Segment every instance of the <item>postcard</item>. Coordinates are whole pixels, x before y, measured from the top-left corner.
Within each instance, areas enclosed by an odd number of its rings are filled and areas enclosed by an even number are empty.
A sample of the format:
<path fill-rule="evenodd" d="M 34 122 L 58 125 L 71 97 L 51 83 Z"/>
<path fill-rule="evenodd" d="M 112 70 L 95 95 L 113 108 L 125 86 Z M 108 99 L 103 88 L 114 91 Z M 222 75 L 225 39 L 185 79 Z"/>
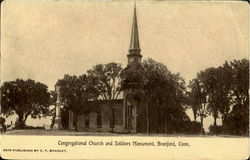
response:
<path fill-rule="evenodd" d="M 249 155 L 249 21 L 249 4 L 244 1 L 124 1 L 115 0 L 105 1 L 76 0 L 72 1 L 66 0 L 6 0 L 1 3 L 1 109 L 0 114 L 1 130 L 1 158 L 6 159 L 142 159 L 190 159 L 224 160 L 247 159 Z"/>

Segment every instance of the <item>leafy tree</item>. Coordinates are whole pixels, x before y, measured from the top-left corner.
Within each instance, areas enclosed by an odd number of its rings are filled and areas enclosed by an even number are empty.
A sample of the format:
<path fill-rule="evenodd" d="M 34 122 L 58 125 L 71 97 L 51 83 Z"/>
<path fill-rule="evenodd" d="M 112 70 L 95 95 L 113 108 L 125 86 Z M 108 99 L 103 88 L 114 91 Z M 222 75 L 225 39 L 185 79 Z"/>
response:
<path fill-rule="evenodd" d="M 48 87 L 44 84 L 29 79 L 25 81 L 21 79 L 16 79 L 16 81 L 14 81 L 4 82 L 3 86 L 1 88 L 1 100 L 2 112 L 8 116 L 12 115 L 16 113 L 18 116 L 19 124 L 22 129 L 25 125 L 26 120 L 29 115 L 33 118 L 40 118 L 41 116 L 45 116 L 48 114 L 50 102 L 50 95 L 48 91 Z"/>
<path fill-rule="evenodd" d="M 116 63 L 112 62 L 113 63 L 103 64 L 98 64 L 96 65 L 91 69 L 87 71 L 87 74 L 90 79 L 91 83 L 91 86 L 97 91 L 98 95 L 100 95 L 102 100 L 108 100 L 109 102 L 111 112 L 110 117 L 110 123 L 111 131 L 113 131 L 114 126 L 114 110 L 112 106 L 112 100 L 113 100 L 117 99 L 121 91 L 121 79 L 120 74 L 122 69 L 121 64 Z"/>
<path fill-rule="evenodd" d="M 198 116 L 197 114 L 199 106 L 198 95 L 200 95 L 199 84 L 197 83 L 199 83 L 197 79 L 194 79 L 190 81 L 188 86 L 190 90 L 190 91 L 187 92 L 188 104 L 191 108 L 193 113 L 195 123 L 197 120 L 197 116 Z"/>
<path fill-rule="evenodd" d="M 78 131 L 77 125 L 78 123 L 78 114 L 86 109 L 85 106 L 87 101 L 89 100 L 96 99 L 98 95 L 96 94 L 95 90 L 90 84 L 89 78 L 85 75 L 82 75 L 78 77 L 76 76 L 71 76 L 67 74 L 66 74 L 63 79 L 59 79 L 56 84 L 60 89 L 60 98 L 65 108 L 63 109 L 68 110 L 72 110 L 75 116 L 75 123 L 74 121 L 75 130 Z"/>
<path fill-rule="evenodd" d="M 230 109 L 231 99 L 232 76 L 232 69 L 230 69 L 230 67 L 227 62 L 222 66 L 217 67 L 219 68 L 210 68 L 204 71 L 206 72 L 204 76 L 205 77 L 206 75 L 206 79 L 204 83 L 208 92 L 208 98 L 209 96 L 208 103 L 209 103 L 208 108 L 209 113 L 213 115 L 214 118 L 213 133 L 217 134 L 217 128 L 219 133 L 219 127 L 217 127 L 216 119 L 219 117 L 219 112 L 222 116 L 222 121 L 224 121 L 227 117 L 229 113 Z"/>
<path fill-rule="evenodd" d="M 230 133 L 235 134 L 239 134 L 243 135 L 248 133 L 249 131 L 249 93 L 248 95 L 249 87 L 249 60 L 245 59 L 241 59 L 243 60 L 235 60 L 229 63 L 232 71 L 232 83 L 231 98 L 232 110 L 228 116 L 225 120 L 223 125 L 228 129 Z"/>
<path fill-rule="evenodd" d="M 163 101 L 160 102 L 160 98 L 158 96 L 157 91 L 163 91 L 158 89 L 162 88 L 160 83 L 164 83 L 165 76 L 170 74 L 170 73 L 166 67 L 161 63 L 159 63 L 150 58 L 143 61 L 142 66 L 143 70 L 140 73 L 143 75 L 138 75 L 137 79 L 140 79 L 136 81 L 143 83 L 144 94 L 144 98 L 146 102 L 147 112 L 147 133 L 154 131 L 156 132 L 160 132 L 160 115 L 161 111 L 160 106 L 164 106 Z M 163 122 L 165 124 L 164 129 L 167 128 L 167 124 L 166 119 L 164 119 Z M 165 118 L 165 113 L 166 111 L 164 109 L 163 116 Z M 162 101 L 164 99 L 165 101 L 165 98 L 161 97 Z M 127 76 L 131 77 L 130 73 Z"/>
<path fill-rule="evenodd" d="M 217 69 L 212 67 L 213 68 L 204 69 L 206 70 L 202 71 L 198 74 L 198 76 L 202 83 L 205 91 L 206 91 L 206 95 L 208 98 L 208 103 L 207 110 L 209 114 L 213 116 L 214 120 L 214 125 L 216 130 L 217 123 L 217 119 L 219 116 L 219 103 L 221 102 L 220 89 L 220 83 L 219 83 L 221 79 L 220 75 L 219 77 L 220 73 Z"/>
<path fill-rule="evenodd" d="M 232 86 L 233 82 L 232 69 L 229 65 L 228 62 L 226 62 L 222 65 L 224 66 L 219 66 L 217 69 L 218 75 L 217 73 L 218 78 L 217 83 L 218 83 L 217 88 L 217 93 L 218 99 L 219 99 L 217 103 L 218 109 L 221 115 L 222 121 L 223 122 L 226 120 L 230 112 L 232 103 Z"/>
<path fill-rule="evenodd" d="M 243 60 L 235 60 L 229 64 L 232 68 L 233 76 L 233 95 L 235 96 L 234 103 L 242 106 L 247 106 L 249 103 L 249 93 L 248 95 L 249 87 L 249 61 L 245 59 L 241 59 Z"/>
<path fill-rule="evenodd" d="M 217 128 L 216 119 L 219 113 L 222 115 L 222 119 L 224 126 L 222 127 L 229 129 L 225 126 L 227 126 L 231 129 L 228 131 L 232 133 L 230 130 L 234 130 L 233 134 L 244 134 L 248 131 L 249 119 L 248 120 L 249 114 L 249 97 L 248 93 L 249 87 L 249 61 L 245 59 L 241 60 L 235 60 L 229 63 L 225 62 L 223 65 L 216 68 L 210 68 L 205 70 L 203 76 L 203 82 L 205 87 L 208 92 L 208 111 L 213 115 L 214 119 L 214 124 L 213 128 L 216 135 L 217 133 Z"/>
<path fill-rule="evenodd" d="M 196 115 L 199 116 L 201 121 L 201 132 L 203 135 L 203 122 L 204 118 L 206 118 L 208 114 L 207 105 L 207 99 L 206 101 L 207 93 L 205 89 L 204 90 L 204 85 L 202 84 L 200 79 L 196 78 L 191 81 L 190 80 L 189 88 L 192 90 L 188 93 L 189 97 L 190 101 L 189 101 L 195 116 Z M 200 77 L 199 74 L 198 77 Z"/>
<path fill-rule="evenodd" d="M 219 132 L 231 134 L 246 134 L 249 130 L 249 118 L 249 96 L 248 92 L 249 88 L 249 61 L 245 59 L 241 60 L 235 60 L 231 62 L 225 62 L 223 65 L 216 68 L 209 68 L 202 71 L 197 75 L 197 78 L 192 81 L 189 86 L 191 89 L 189 96 L 192 108 L 194 112 L 199 111 L 197 107 L 200 101 L 199 99 L 204 99 L 204 101 L 207 105 L 203 111 L 210 114 L 214 117 L 214 123 L 211 127 L 211 133 L 217 134 L 217 128 Z M 222 127 L 217 127 L 216 119 L 219 118 L 219 114 L 221 114 L 222 122 L 223 123 Z"/>
<path fill-rule="evenodd" d="M 151 129 L 149 130 L 153 131 L 166 133 L 178 131 L 179 126 L 186 120 L 189 120 L 184 111 L 185 111 L 184 104 L 186 103 L 184 93 L 185 95 L 185 86 L 184 79 L 178 74 L 174 74 L 170 72 L 164 64 L 157 62 L 152 59 L 148 59 L 143 61 L 142 65 L 144 69 L 144 74 L 143 78 L 145 83 L 144 84 L 145 95 L 148 96 L 145 98 L 149 109 L 149 117 Z M 155 129 L 153 128 L 155 125 Z"/>

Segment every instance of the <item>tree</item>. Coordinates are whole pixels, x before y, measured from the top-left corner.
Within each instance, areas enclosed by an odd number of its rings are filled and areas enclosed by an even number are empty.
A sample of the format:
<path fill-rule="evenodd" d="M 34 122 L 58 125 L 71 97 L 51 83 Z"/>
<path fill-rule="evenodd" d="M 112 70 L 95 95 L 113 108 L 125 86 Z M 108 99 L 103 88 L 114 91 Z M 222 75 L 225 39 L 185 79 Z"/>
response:
<path fill-rule="evenodd" d="M 191 108 L 193 113 L 194 119 L 195 123 L 196 122 L 198 114 L 198 112 L 197 114 L 199 108 L 200 104 L 199 105 L 198 95 L 200 95 L 199 83 L 197 79 L 194 79 L 190 81 L 188 86 L 190 90 L 190 91 L 187 92 L 188 104 Z"/>
<path fill-rule="evenodd" d="M 161 114 L 160 103 L 164 100 L 165 103 L 165 99 L 163 95 L 163 94 L 158 94 L 157 91 L 162 91 L 163 84 L 164 82 L 165 84 L 167 76 L 169 78 L 170 73 L 166 67 L 161 63 L 157 62 L 150 58 L 145 60 L 144 60 L 142 64 L 144 70 L 140 73 L 144 74 L 141 76 L 143 80 L 141 81 L 145 81 L 144 86 L 144 98 L 146 102 L 147 108 L 147 132 L 153 131 L 156 130 L 156 132 L 160 132 L 160 112 Z M 167 129 L 167 120 L 165 119 L 164 120 L 164 131 L 166 127 Z M 165 118 L 166 113 L 166 110 L 164 110 L 163 117 Z M 162 97 L 157 97 L 160 95 L 162 95 Z M 166 104 L 162 104 L 161 106 L 162 106 Z M 155 127 L 157 128 L 153 128 L 153 126 Z M 161 102 L 160 101 L 161 98 Z"/>
<path fill-rule="evenodd" d="M 219 81 L 220 83 L 221 78 L 220 75 L 220 71 L 219 73 L 217 68 L 210 67 L 212 68 L 208 68 L 198 74 L 199 79 L 200 79 L 205 91 L 206 91 L 206 94 L 208 102 L 207 102 L 208 104 L 207 109 L 209 114 L 213 116 L 214 120 L 214 125 L 215 129 L 216 129 L 217 123 L 217 119 L 219 116 L 219 105 L 221 101 L 220 88 L 221 87 Z M 216 130 L 215 131 L 216 134 Z"/>
<path fill-rule="evenodd" d="M 199 78 L 197 78 L 196 78 L 191 81 L 190 80 L 189 88 L 192 90 L 189 93 L 189 95 L 190 101 L 189 101 L 192 108 L 193 112 L 199 116 L 201 121 L 201 134 L 203 134 L 203 121 L 206 116 L 207 118 L 208 113 L 207 108 L 207 100 L 206 102 L 207 97 L 207 93 L 205 89 L 203 84 L 202 84 L 200 80 L 200 76 L 198 75 Z"/>
<path fill-rule="evenodd" d="M 90 79 L 92 87 L 96 89 L 96 90 L 103 100 L 107 100 L 109 101 L 110 111 L 111 111 L 110 118 L 110 123 L 111 131 L 113 131 L 114 125 L 114 110 L 112 106 L 112 100 L 113 100 L 117 99 L 121 91 L 121 81 L 120 74 L 122 69 L 121 64 L 116 63 L 112 62 L 113 63 L 103 64 L 98 64 L 96 65 L 91 69 L 87 71 L 87 74 Z"/>
<path fill-rule="evenodd" d="M 233 80 L 232 69 L 228 63 L 229 62 L 226 62 L 222 65 L 224 66 L 220 66 L 217 68 L 218 72 L 217 77 L 218 75 L 217 95 L 219 100 L 217 104 L 219 112 L 220 112 L 222 120 L 222 123 L 226 120 L 230 112 L 232 103 L 232 88 Z"/>
<path fill-rule="evenodd" d="M 144 82 L 144 90 L 146 97 L 145 99 L 149 108 L 149 119 L 151 128 L 150 130 L 154 132 L 155 129 L 157 133 L 161 132 L 166 133 L 170 133 L 170 131 L 177 132 L 180 127 L 184 122 L 190 120 L 185 113 L 185 109 L 184 106 L 186 102 L 185 97 L 185 83 L 183 78 L 178 74 L 174 74 L 169 71 L 165 65 L 159 62 L 154 61 L 154 60 L 149 58 L 149 59 L 143 61 L 142 65 L 144 69 L 143 76 Z M 155 126 L 157 128 L 152 128 Z"/>
<path fill-rule="evenodd" d="M 249 87 L 249 60 L 245 59 L 241 59 L 243 60 L 235 60 L 229 64 L 232 68 L 233 76 L 233 95 L 235 96 L 234 103 L 234 104 L 238 104 L 242 106 L 248 106 L 249 102 L 249 93 L 248 95 Z"/>
<path fill-rule="evenodd" d="M 189 86 L 191 90 L 189 94 L 190 103 L 195 115 L 196 110 L 199 111 L 199 99 L 204 100 L 203 113 L 208 113 L 213 116 L 214 120 L 214 125 L 210 127 L 213 133 L 217 134 L 217 129 L 222 130 L 223 133 L 236 134 L 240 134 L 245 135 L 249 130 L 249 118 L 249 93 L 248 95 L 249 87 L 249 61 L 245 59 L 240 60 L 235 60 L 231 62 L 225 62 L 223 65 L 216 68 L 208 68 L 198 73 L 197 78 L 192 81 Z M 219 118 L 221 113 L 222 123 L 223 123 L 222 127 L 217 126 L 216 119 Z M 205 107 L 205 102 L 207 104 Z M 203 115 L 201 111 L 200 114 Z"/>
<path fill-rule="evenodd" d="M 25 81 L 21 79 L 16 79 L 16 81 L 14 81 L 4 82 L 3 86 L 1 88 L 1 100 L 2 112 L 8 116 L 12 115 L 16 113 L 18 116 L 19 124 L 22 129 L 25 125 L 26 120 L 29 115 L 33 118 L 41 118 L 41 116 L 45 116 L 47 115 L 49 111 L 50 99 L 50 94 L 48 91 L 48 87 L 44 84 L 29 79 Z"/>
<path fill-rule="evenodd" d="M 240 135 L 248 134 L 249 130 L 249 93 L 248 95 L 249 89 L 249 60 L 245 59 L 241 59 L 243 60 L 235 60 L 229 63 L 232 71 L 232 79 L 231 98 L 232 110 L 225 121 L 223 125 L 230 129 L 228 131 L 234 134 L 242 134 Z"/>
<path fill-rule="evenodd" d="M 88 78 L 85 74 L 78 77 L 76 76 L 71 76 L 67 74 L 66 74 L 63 79 L 59 79 L 56 84 L 60 89 L 60 99 L 64 106 L 64 110 L 72 110 L 75 116 L 75 123 L 74 121 L 75 130 L 78 131 L 78 117 L 79 113 L 84 112 L 84 109 L 86 109 L 86 102 L 89 100 L 96 99 L 98 96 L 95 91 L 90 84 L 90 82 Z"/>
<path fill-rule="evenodd" d="M 218 128 L 218 132 L 221 128 L 221 127 L 217 127 L 216 119 L 219 118 L 219 112 L 221 115 L 222 121 L 226 120 L 230 111 L 230 107 L 232 98 L 231 91 L 233 81 L 232 78 L 232 70 L 226 61 L 223 65 L 216 68 L 211 68 L 207 69 L 205 74 L 206 78 L 205 82 L 204 82 L 207 89 L 209 98 L 208 101 L 209 105 L 208 106 L 208 111 L 213 115 L 214 119 L 213 132 L 213 133 L 217 134 L 217 128 Z"/>

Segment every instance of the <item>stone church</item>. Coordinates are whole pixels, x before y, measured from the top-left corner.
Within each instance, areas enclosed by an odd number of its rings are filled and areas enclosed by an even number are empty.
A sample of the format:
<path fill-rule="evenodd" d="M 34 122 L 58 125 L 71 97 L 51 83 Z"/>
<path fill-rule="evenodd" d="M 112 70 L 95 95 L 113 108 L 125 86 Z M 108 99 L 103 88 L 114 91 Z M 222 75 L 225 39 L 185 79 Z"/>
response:
<path fill-rule="evenodd" d="M 75 118 L 73 112 L 69 112 L 69 129 L 74 129 L 75 124 L 80 132 L 81 130 L 107 132 L 111 131 L 111 125 L 114 132 L 129 133 L 145 133 L 147 130 L 146 105 L 144 100 L 145 98 L 142 87 L 142 82 L 140 82 L 140 74 L 143 70 L 141 64 L 141 60 L 142 56 L 140 52 L 139 38 L 137 20 L 136 10 L 136 6 L 134 6 L 134 11 L 129 52 L 127 55 L 128 62 L 127 67 L 123 70 L 121 74 L 123 78 L 123 99 L 112 100 L 112 111 L 109 102 L 104 100 L 100 100 L 89 102 L 89 109 L 88 113 L 83 113 L 78 116 L 78 121 L 76 125 L 75 122 Z M 56 116 L 56 120 L 55 127 L 59 126 L 60 117 Z M 111 116 L 113 117 L 111 121 Z"/>

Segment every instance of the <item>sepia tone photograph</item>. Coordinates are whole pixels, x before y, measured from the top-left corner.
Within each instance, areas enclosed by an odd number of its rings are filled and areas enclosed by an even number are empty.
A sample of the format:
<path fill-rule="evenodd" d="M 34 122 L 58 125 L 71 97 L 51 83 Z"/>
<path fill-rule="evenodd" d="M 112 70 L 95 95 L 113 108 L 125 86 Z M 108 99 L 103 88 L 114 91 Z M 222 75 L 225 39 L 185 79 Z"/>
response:
<path fill-rule="evenodd" d="M 1 136 L 66 136 L 125 137 L 175 137 L 214 138 L 245 140 L 249 138 L 249 10 L 248 3 L 243 1 L 236 2 L 186 1 L 94 1 L 82 0 L 40 1 L 6 0 L 1 3 L 1 111 L 0 118 Z M 152 146 L 183 146 L 190 147 L 190 143 L 182 142 L 171 143 L 158 141 L 152 142 Z M 134 142 L 121 142 L 122 145 L 145 146 L 150 146 L 151 142 Z"/>

